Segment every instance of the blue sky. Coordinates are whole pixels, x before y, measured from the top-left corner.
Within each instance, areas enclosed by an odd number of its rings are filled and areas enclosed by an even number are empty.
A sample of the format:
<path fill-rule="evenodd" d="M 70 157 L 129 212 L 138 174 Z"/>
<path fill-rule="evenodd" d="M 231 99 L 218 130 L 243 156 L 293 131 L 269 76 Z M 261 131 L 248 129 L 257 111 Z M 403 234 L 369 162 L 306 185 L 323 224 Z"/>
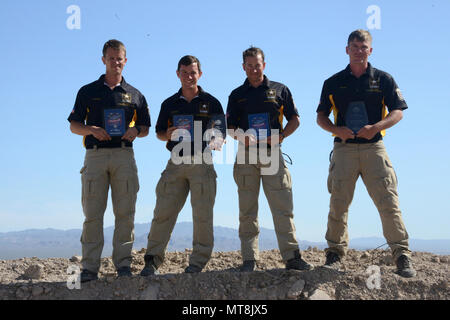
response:
<path fill-rule="evenodd" d="M 149 136 L 134 143 L 141 188 L 137 200 L 136 223 L 151 222 L 155 200 L 155 186 L 170 156 L 163 143 L 155 138 L 154 127 L 162 101 L 180 88 L 175 72 L 179 57 L 188 54 L 196 55 L 202 63 L 203 75 L 199 82 L 202 87 L 219 99 L 225 110 L 229 93 L 246 79 L 241 66 L 241 52 L 252 44 L 265 50 L 267 64 L 265 73 L 270 79 L 282 82 L 290 88 L 301 116 L 301 127 L 284 142 L 283 149 L 295 162 L 289 169 L 293 178 L 294 210 L 298 239 L 324 242 L 329 202 L 326 186 L 329 153 L 332 148 L 332 137 L 316 125 L 316 109 L 324 79 L 344 68 L 348 62 L 345 47 L 348 34 L 356 28 L 365 28 L 372 15 L 366 9 L 375 4 L 380 10 L 381 29 L 372 29 L 373 45 L 372 64 L 394 76 L 409 106 L 402 121 L 388 131 L 384 141 L 398 176 L 400 203 L 405 223 L 411 238 L 431 239 L 450 238 L 450 203 L 447 183 L 450 179 L 450 129 L 446 112 L 450 106 L 449 73 L 450 2 L 446 0 L 428 1 L 277 1 L 130 1 L 2 1 L 0 16 L 1 59 L 3 72 L 0 95 L 4 139 L 2 144 L 0 198 L 0 232 L 37 228 L 80 229 L 84 219 L 81 207 L 81 183 L 79 171 L 85 157 L 81 137 L 71 133 L 66 119 L 72 109 L 77 91 L 82 86 L 97 79 L 105 70 L 100 58 L 103 43 L 114 37 L 126 43 L 128 62 L 124 71 L 125 78 L 145 95 L 149 104 L 153 125 Z M 378 213 L 360 179 L 348 217 L 350 237 L 383 236 Z M 214 222 L 218 225 L 238 228 L 237 189 L 232 176 L 232 164 L 217 164 L 218 184 Z M 261 227 L 273 228 L 272 217 L 261 189 L 259 219 Z M 71 15 L 66 10 L 71 4 L 80 7 L 80 29 L 69 29 L 65 23 Z M 188 200 L 177 221 L 191 221 L 191 208 Z M 115 223 L 110 200 L 105 215 L 105 227 Z"/>

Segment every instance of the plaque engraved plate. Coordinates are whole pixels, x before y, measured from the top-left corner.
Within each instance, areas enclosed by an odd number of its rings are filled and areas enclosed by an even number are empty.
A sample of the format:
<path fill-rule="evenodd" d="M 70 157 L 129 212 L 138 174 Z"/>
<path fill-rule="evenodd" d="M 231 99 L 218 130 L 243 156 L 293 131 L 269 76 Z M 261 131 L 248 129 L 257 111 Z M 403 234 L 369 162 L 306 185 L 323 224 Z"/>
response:
<path fill-rule="evenodd" d="M 356 134 L 363 127 L 368 124 L 368 117 L 366 107 L 364 101 L 357 101 L 349 103 L 345 117 L 346 126 Z"/>

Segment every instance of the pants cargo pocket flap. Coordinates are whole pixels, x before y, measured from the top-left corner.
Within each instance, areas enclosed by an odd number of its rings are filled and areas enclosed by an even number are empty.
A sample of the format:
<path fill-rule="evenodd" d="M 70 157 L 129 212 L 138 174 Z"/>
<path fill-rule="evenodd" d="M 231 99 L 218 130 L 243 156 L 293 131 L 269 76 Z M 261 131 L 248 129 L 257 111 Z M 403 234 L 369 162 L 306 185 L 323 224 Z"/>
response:
<path fill-rule="evenodd" d="M 84 196 L 94 196 L 97 192 L 98 187 L 96 186 L 98 185 L 97 181 L 99 180 L 100 174 L 91 174 L 86 172 L 88 171 L 84 170 L 83 169 L 82 178 L 82 192 Z"/>

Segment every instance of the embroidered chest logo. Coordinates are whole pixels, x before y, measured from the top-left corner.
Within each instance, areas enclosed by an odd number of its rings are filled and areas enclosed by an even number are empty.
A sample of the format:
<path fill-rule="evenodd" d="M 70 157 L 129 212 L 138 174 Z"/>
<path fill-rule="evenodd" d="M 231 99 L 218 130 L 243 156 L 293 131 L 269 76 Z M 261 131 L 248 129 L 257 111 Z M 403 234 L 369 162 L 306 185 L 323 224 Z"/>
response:
<path fill-rule="evenodd" d="M 128 93 L 124 94 L 123 93 L 121 94 L 122 102 L 127 103 L 131 103 L 132 101 L 131 94 Z"/>
<path fill-rule="evenodd" d="M 270 100 L 275 100 L 276 98 L 276 90 L 274 89 L 270 89 L 266 91 L 266 98 Z"/>
<path fill-rule="evenodd" d="M 205 103 L 204 103 L 200 105 L 199 112 L 205 114 L 209 113 L 209 105 Z"/>
<path fill-rule="evenodd" d="M 380 87 L 380 80 L 379 78 L 377 79 L 369 79 L 369 88 L 372 89 L 379 89 Z"/>

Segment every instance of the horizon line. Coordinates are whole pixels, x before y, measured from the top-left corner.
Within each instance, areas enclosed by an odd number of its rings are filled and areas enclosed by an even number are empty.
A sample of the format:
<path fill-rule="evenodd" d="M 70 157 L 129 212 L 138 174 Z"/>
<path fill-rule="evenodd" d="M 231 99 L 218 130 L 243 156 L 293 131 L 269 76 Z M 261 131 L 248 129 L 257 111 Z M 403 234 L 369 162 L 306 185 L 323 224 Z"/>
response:
<path fill-rule="evenodd" d="M 12 233 L 30 231 L 39 231 L 50 230 L 63 231 L 82 230 L 82 228 L 76 228 L 60 229 L 52 227 L 45 228 L 29 228 L 20 230 L 4 231 L 0 231 L 0 234 Z M 409 240 L 437 241 L 450 241 L 450 238 L 435 238 L 431 239 L 417 238 L 409 238 Z M 363 236 L 351 238 L 350 237 L 349 241 L 356 239 L 368 239 L 372 238 L 381 239 L 385 239 L 383 236 L 369 235 L 367 236 Z M 237 231 L 239 227 L 234 227 L 219 225 L 213 225 L 214 228 L 217 227 L 232 229 Z M 314 240 L 298 239 L 298 242 L 302 241 L 313 242 L 322 242 L 326 243 L 326 240 Z M 192 221 L 181 221 L 176 223 L 176 225 L 185 223 L 188 224 L 192 224 Z M 275 232 L 275 230 L 271 228 L 264 227 L 260 227 L 260 229 L 264 229 Z M 146 223 L 135 223 L 135 225 L 151 224 L 151 221 Z M 104 229 L 114 227 L 114 225 L 110 225 L 103 228 Z"/>

